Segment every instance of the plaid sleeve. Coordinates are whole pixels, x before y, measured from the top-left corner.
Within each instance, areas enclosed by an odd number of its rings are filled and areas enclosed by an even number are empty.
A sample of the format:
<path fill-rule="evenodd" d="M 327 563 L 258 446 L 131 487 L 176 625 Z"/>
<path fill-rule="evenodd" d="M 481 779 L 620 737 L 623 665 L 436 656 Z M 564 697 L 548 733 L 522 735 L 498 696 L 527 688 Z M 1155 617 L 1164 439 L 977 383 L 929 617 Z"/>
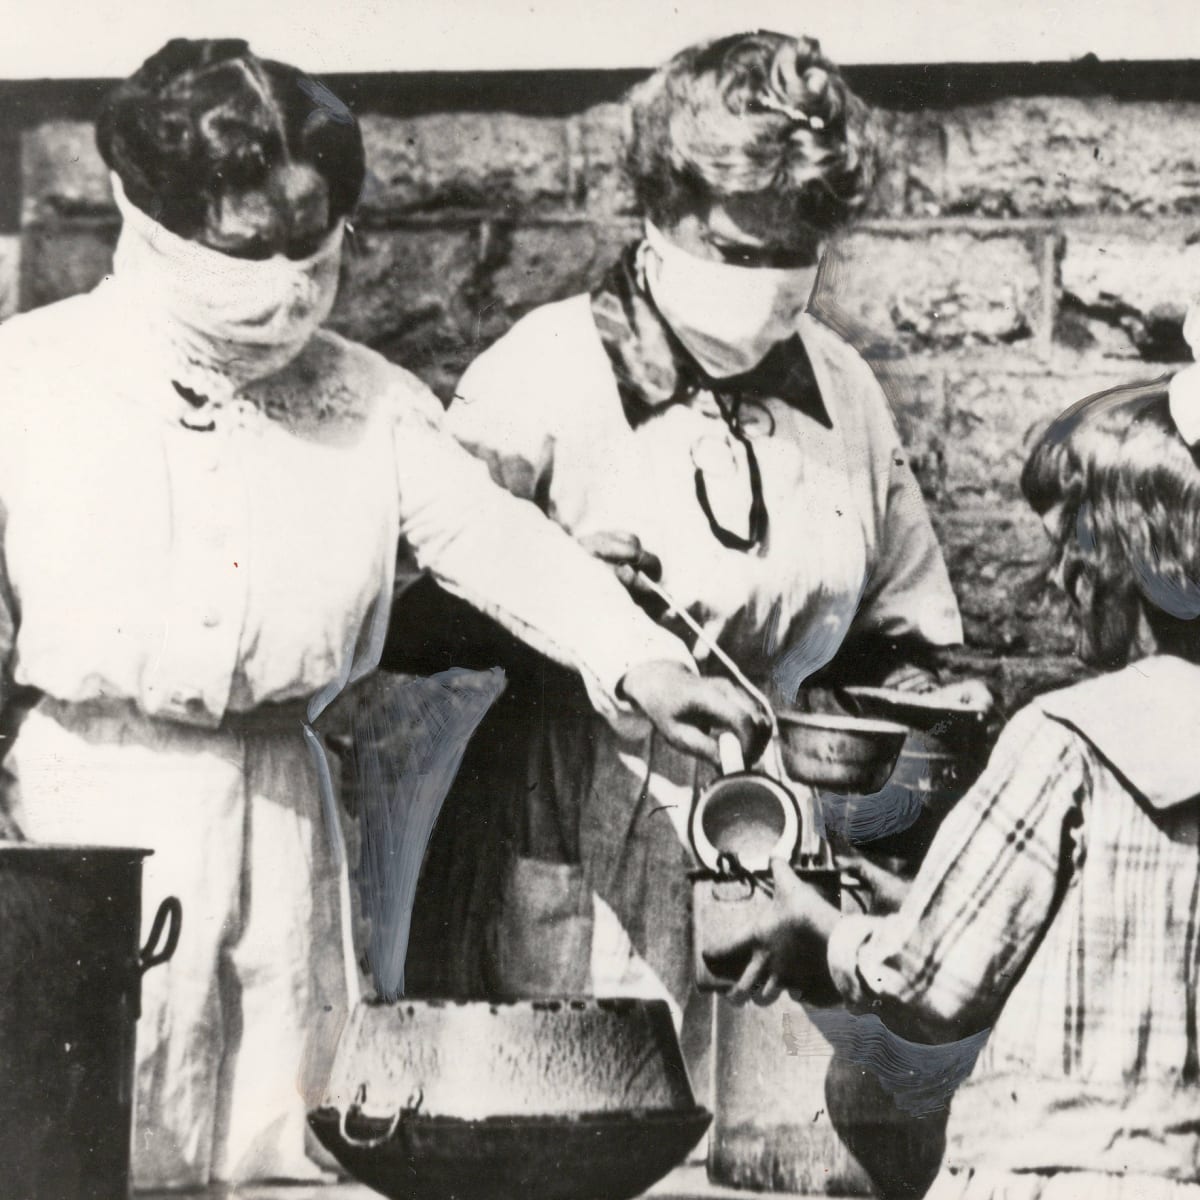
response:
<path fill-rule="evenodd" d="M 1075 733 L 1033 708 L 1026 708 L 1008 724 L 981 779 L 946 818 L 901 909 L 888 917 L 847 919 L 836 930 L 829 944 L 830 971 L 847 1001 L 893 1013 L 894 1021 L 940 1041 L 980 1030 L 990 1026 L 1056 912 L 1069 877 L 1072 842 L 1081 823 L 1087 761 Z"/>

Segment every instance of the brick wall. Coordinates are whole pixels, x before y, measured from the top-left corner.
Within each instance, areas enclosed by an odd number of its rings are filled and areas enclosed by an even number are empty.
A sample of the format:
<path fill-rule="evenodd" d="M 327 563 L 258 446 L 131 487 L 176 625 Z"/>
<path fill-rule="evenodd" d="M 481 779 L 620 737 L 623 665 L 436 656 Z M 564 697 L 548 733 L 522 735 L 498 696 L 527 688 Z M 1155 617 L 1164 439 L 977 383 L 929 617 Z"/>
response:
<path fill-rule="evenodd" d="M 1074 670 L 1062 610 L 1025 587 L 1042 554 L 1040 528 L 1024 511 L 1016 488 L 1024 434 L 1032 422 L 1103 386 L 1159 373 L 1186 354 L 1179 332 L 1185 304 L 1200 280 L 1200 153 L 1200 72 L 1191 64 L 1092 64 L 1059 67 L 864 69 L 854 73 L 856 86 L 882 109 L 890 160 L 869 217 L 839 245 L 831 294 L 886 377 L 941 535 L 967 623 L 969 664 L 987 674 L 1009 702 Z M 423 376 L 445 398 L 463 366 L 529 308 L 588 287 L 637 226 L 619 164 L 626 73 L 473 77 L 361 77 L 329 81 L 362 115 L 371 175 L 333 324 Z M 92 286 L 107 270 L 117 224 L 88 121 L 101 84 L 7 85 L 0 95 L 0 316 Z"/>

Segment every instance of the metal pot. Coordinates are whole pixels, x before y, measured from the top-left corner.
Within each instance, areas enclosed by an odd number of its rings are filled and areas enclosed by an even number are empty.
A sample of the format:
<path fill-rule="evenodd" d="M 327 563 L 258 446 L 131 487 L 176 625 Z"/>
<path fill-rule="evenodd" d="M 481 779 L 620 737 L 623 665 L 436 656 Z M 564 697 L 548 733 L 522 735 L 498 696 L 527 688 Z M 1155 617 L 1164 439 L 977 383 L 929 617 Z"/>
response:
<path fill-rule="evenodd" d="M 823 713 L 781 712 L 778 716 L 786 766 L 792 777 L 812 786 L 836 793 L 863 794 L 876 791 L 884 785 L 895 767 L 907 734 L 906 728 L 894 722 Z"/>
<path fill-rule="evenodd" d="M 363 1002 L 356 1008 L 342 1037 L 326 1098 L 309 1120 L 321 1141 L 358 1179 L 388 1196 L 434 1200 L 615 1200 L 639 1194 L 684 1159 L 708 1126 L 710 1114 L 696 1106 L 667 1005 L 663 1001 L 565 999 L 499 1003 L 464 1001 Z"/>
<path fill-rule="evenodd" d="M 689 836 L 694 853 L 702 866 L 711 871 L 719 871 L 724 860 L 732 856 L 742 869 L 753 872 L 765 872 L 773 856 L 791 860 L 799 842 L 802 830 L 801 816 L 795 795 L 778 780 L 761 771 L 746 771 L 740 745 L 735 735 L 724 733 L 718 738 L 722 775 L 695 797 L 689 819 Z"/>
<path fill-rule="evenodd" d="M 181 906 L 174 897 L 161 902 L 146 946 L 140 949 L 142 861 L 151 851 L 129 848 L 56 846 L 0 843 L 0 1006 L 0 1156 L 4 1196 L 69 1200 L 118 1200 L 129 1195 L 135 1036 L 142 973 L 172 956 L 181 930 Z"/>

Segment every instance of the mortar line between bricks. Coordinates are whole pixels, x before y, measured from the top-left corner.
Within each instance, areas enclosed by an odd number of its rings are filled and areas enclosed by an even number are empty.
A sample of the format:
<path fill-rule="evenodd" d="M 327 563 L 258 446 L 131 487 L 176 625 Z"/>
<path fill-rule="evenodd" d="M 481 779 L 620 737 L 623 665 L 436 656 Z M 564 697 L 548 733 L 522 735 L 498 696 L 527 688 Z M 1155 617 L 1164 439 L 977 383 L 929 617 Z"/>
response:
<path fill-rule="evenodd" d="M 359 229 L 382 232 L 407 229 L 459 229 L 472 227 L 483 221 L 529 228 L 580 227 L 601 227 L 639 229 L 637 219 L 627 217 L 601 218 L 590 216 L 581 210 L 517 215 L 503 209 L 466 209 L 425 213 L 381 214 L 376 213 L 360 214 L 354 222 Z"/>
<path fill-rule="evenodd" d="M 844 236 L 862 233 L 913 237 L 941 232 L 962 232 L 982 236 L 1084 232 L 1094 234 L 1143 233 L 1160 239 L 1164 231 L 1186 235 L 1197 230 L 1196 218 L 1181 216 L 1129 215 L 1080 213 L 1054 217 L 1013 219 L 964 216 L 864 219 L 846 228 Z M 354 223 L 364 229 L 386 229 L 407 226 L 440 226 L 469 225 L 483 219 L 499 220 L 526 225 L 620 225 L 639 226 L 639 217 L 630 213 L 594 213 L 583 206 L 569 204 L 559 210 L 547 209 L 514 215 L 510 209 L 489 207 L 395 212 L 359 210 Z M 23 212 L 21 227 L 115 222 L 119 220 L 115 207 L 74 212 Z"/>
<path fill-rule="evenodd" d="M 1057 230 L 1051 230 L 1040 237 L 1040 255 L 1041 309 L 1036 341 L 1038 358 L 1044 363 L 1048 363 L 1053 355 L 1059 296 L 1058 260 L 1061 235 Z"/>
<path fill-rule="evenodd" d="M 1155 240 L 1161 239 L 1165 232 L 1167 236 L 1196 234 L 1197 229 L 1197 214 L 1179 213 L 1151 213 L 1073 212 L 1054 217 L 1054 225 L 1065 233 L 1077 232 L 1106 235 L 1133 233 Z"/>
<path fill-rule="evenodd" d="M 1054 218 L 1010 218 L 947 214 L 938 216 L 903 218 L 866 218 L 850 226 L 845 232 L 849 235 L 860 232 L 902 236 L 918 236 L 942 232 L 963 232 L 979 236 L 994 236 L 1042 233 L 1053 230 L 1055 223 Z"/>
<path fill-rule="evenodd" d="M 1136 356 L 1107 358 L 1074 351 L 1055 342 L 1054 352 L 1048 361 L 1038 360 L 1033 353 L 1014 351 L 1012 344 L 986 345 L 936 351 L 911 351 L 881 361 L 900 362 L 915 372 L 952 371 L 973 365 L 976 369 L 994 371 L 999 374 L 1018 378 L 1054 376 L 1069 380 L 1080 373 L 1106 375 L 1111 374 L 1115 377 L 1129 376 L 1130 372 L 1144 371 L 1168 365 L 1147 361 Z M 1030 338 L 1023 344 L 1032 345 L 1034 339 Z M 868 355 L 868 362 L 875 361 Z"/>
<path fill-rule="evenodd" d="M 586 168 L 582 147 L 582 136 L 578 123 L 578 114 L 572 114 L 565 119 L 562 124 L 564 143 L 565 199 L 567 207 L 573 211 L 581 211 L 585 205 L 585 200 L 583 179 Z"/>

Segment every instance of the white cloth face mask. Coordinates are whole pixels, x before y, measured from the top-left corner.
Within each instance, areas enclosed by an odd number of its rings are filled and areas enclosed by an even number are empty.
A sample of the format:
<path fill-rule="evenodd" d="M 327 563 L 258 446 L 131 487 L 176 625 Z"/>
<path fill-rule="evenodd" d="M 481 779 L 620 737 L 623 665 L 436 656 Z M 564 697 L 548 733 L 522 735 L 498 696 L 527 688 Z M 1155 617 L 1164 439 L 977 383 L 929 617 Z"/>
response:
<path fill-rule="evenodd" d="M 128 201 L 118 178 L 113 175 L 113 191 L 123 222 L 114 258 L 114 275 L 121 286 L 136 292 L 146 321 L 164 343 L 176 381 L 216 400 L 282 368 L 300 352 L 331 311 L 337 292 L 345 223 L 339 222 L 312 257 L 293 261 L 280 254 L 265 260 L 244 260 L 177 236 Z"/>
<path fill-rule="evenodd" d="M 670 241 L 657 227 L 647 220 L 643 264 L 647 285 L 658 309 L 680 341 L 708 374 L 718 379 L 740 375 L 758 365 L 774 345 L 795 333 L 799 317 L 809 303 L 820 265 L 801 268 L 746 267 L 697 257 Z"/>

